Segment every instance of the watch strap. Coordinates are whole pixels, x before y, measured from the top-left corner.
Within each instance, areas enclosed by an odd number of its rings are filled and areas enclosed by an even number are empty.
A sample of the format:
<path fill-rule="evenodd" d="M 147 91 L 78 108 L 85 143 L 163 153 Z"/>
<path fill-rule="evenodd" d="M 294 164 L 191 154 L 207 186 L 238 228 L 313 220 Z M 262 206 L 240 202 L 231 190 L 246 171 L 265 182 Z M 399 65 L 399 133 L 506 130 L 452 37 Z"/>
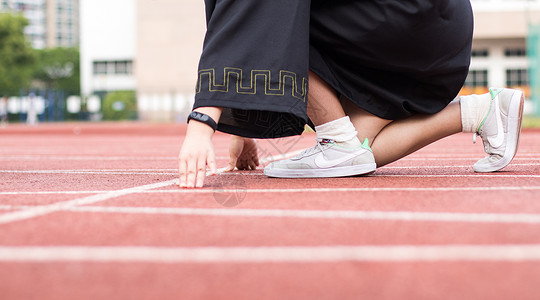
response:
<path fill-rule="evenodd" d="M 188 124 L 191 119 L 201 122 L 209 126 L 215 131 L 216 131 L 217 127 L 217 123 L 209 116 L 206 114 L 195 111 L 192 111 L 189 115 L 187 119 Z"/>

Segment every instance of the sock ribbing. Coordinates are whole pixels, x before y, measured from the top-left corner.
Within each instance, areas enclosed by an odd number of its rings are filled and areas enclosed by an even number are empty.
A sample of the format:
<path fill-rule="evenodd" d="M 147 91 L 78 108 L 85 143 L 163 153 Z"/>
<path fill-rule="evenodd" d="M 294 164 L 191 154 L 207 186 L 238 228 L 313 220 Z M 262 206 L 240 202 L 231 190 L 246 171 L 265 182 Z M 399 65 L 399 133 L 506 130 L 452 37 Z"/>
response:
<path fill-rule="evenodd" d="M 338 143 L 342 143 L 343 146 L 352 147 L 358 147 L 362 144 L 359 140 L 357 136 L 357 131 L 347 115 L 346 117 L 341 118 L 315 127 L 316 132 L 318 140 L 327 139 L 331 139 Z"/>
<path fill-rule="evenodd" d="M 460 99 L 461 116 L 462 126 L 462 132 L 471 133 L 477 132 L 478 128 L 486 116 L 489 112 L 491 101 L 491 96 L 488 92 L 488 94 L 476 95 L 462 96 Z"/>

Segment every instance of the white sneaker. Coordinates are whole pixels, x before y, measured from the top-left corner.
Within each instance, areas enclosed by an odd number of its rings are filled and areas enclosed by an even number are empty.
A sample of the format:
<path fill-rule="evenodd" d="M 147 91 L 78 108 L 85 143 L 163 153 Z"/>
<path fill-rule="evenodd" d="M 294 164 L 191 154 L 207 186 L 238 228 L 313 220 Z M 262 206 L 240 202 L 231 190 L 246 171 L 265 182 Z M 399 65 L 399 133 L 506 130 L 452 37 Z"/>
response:
<path fill-rule="evenodd" d="M 310 178 L 341 177 L 367 174 L 375 171 L 376 167 L 375 160 L 367 138 L 360 148 L 348 149 L 340 146 L 332 140 L 325 139 L 318 141 L 317 145 L 300 153 L 297 157 L 290 159 L 274 162 L 265 167 L 264 172 L 268 177 L 289 178 Z"/>
<path fill-rule="evenodd" d="M 491 97 L 491 105 L 489 111 L 477 130 L 472 140 L 476 143 L 476 136 L 479 134 L 483 141 L 485 152 L 489 155 L 474 164 L 473 169 L 477 172 L 492 172 L 500 170 L 509 164 L 516 154 L 518 147 L 521 129 L 524 101 L 524 93 L 518 90 L 506 89 L 490 89 Z"/>

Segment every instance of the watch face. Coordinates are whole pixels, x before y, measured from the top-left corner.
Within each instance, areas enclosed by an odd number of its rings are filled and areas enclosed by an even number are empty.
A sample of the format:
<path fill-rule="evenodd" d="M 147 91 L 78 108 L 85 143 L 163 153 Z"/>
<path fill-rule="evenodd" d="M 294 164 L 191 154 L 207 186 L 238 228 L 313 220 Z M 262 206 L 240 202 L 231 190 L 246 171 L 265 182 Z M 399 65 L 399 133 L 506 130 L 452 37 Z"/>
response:
<path fill-rule="evenodd" d="M 201 121 L 205 122 L 208 121 L 208 117 L 207 115 L 203 115 L 199 114 L 198 118 L 199 117 Z"/>
<path fill-rule="evenodd" d="M 197 112 L 192 112 L 191 118 L 192 116 L 192 118 L 197 120 L 204 121 L 202 122 L 208 121 L 208 116 Z"/>
<path fill-rule="evenodd" d="M 191 112 L 188 118 L 188 123 L 190 118 L 206 124 L 212 128 L 215 131 L 217 127 L 217 125 L 213 119 L 211 119 L 211 117 L 205 114 L 194 111 L 192 112 Z"/>

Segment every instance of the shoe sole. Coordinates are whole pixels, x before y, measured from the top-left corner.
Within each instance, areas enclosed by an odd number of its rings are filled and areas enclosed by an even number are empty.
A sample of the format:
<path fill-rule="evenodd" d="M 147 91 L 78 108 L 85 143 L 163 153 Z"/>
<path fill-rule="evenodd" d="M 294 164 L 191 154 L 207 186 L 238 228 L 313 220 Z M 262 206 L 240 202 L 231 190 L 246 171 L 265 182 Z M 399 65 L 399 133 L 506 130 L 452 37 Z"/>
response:
<path fill-rule="evenodd" d="M 351 176 L 364 175 L 372 173 L 376 170 L 376 163 L 370 164 L 365 164 L 354 166 L 341 167 L 337 167 L 325 169 L 288 169 L 264 168 L 264 174 L 270 177 L 281 178 L 326 178 L 347 177 Z"/>
<path fill-rule="evenodd" d="M 520 135 L 521 131 L 524 105 L 524 94 L 520 91 L 516 91 L 512 97 L 509 107 L 508 116 L 506 145 L 505 152 L 502 158 L 486 167 L 474 165 L 473 168 L 475 172 L 483 173 L 488 172 L 495 172 L 507 166 L 512 161 L 516 154 L 519 146 Z"/>

